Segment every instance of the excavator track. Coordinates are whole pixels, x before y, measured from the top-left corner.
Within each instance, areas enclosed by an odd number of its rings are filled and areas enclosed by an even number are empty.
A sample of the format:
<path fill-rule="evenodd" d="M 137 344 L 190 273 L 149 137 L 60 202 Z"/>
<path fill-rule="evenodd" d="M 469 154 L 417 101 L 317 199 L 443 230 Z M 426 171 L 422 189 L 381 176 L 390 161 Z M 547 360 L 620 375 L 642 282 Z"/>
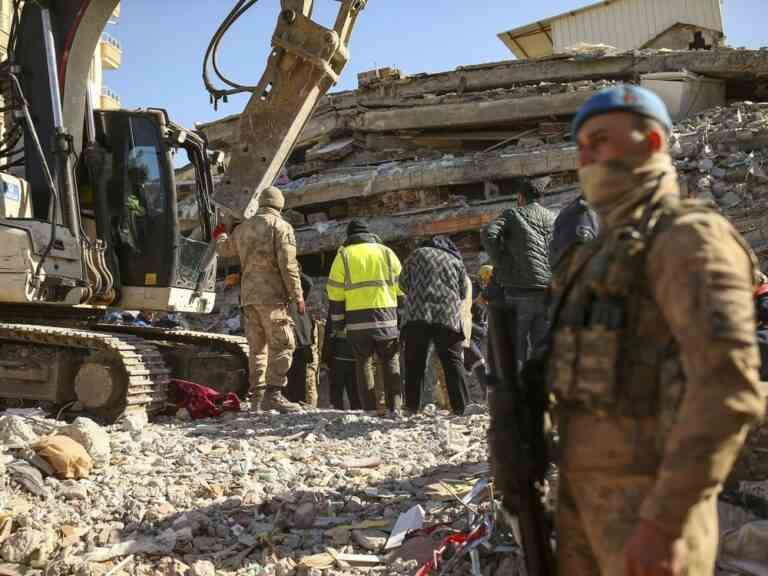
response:
<path fill-rule="evenodd" d="M 0 340 L 6 344 L 25 345 L 58 349 L 68 354 L 77 351 L 83 354 L 75 377 L 74 390 L 86 411 L 107 421 L 113 421 L 127 411 L 144 408 L 149 413 L 155 413 L 165 409 L 170 372 L 158 347 L 135 334 L 122 334 L 45 325 L 0 323 Z"/>
<path fill-rule="evenodd" d="M 236 392 L 241 399 L 247 397 L 248 389 L 249 349 L 246 338 L 215 333 L 117 324 L 95 323 L 92 328 L 99 331 L 133 335 L 157 344 L 162 343 L 161 350 L 166 350 L 166 360 L 169 365 L 177 368 L 179 372 L 174 372 L 174 376 L 191 379 L 222 392 Z M 209 354 L 226 354 L 232 357 L 233 366 L 228 367 L 227 374 L 207 377 L 200 375 L 196 377 L 189 374 L 189 367 L 181 368 L 175 360 L 168 357 L 168 353 L 173 354 L 173 344 L 208 350 Z"/>

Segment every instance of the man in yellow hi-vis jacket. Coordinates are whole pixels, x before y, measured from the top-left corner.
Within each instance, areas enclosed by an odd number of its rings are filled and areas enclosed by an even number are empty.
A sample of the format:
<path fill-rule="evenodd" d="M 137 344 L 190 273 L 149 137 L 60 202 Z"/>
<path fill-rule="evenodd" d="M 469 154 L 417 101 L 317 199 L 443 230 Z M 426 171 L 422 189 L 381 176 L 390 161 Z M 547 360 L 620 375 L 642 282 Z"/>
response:
<path fill-rule="evenodd" d="M 339 250 L 333 263 L 327 286 L 332 325 L 331 329 L 337 334 L 345 333 L 354 351 L 357 362 L 357 377 L 361 400 L 366 410 L 376 409 L 379 415 L 384 416 L 388 410 L 398 412 L 402 405 L 402 389 L 399 360 L 399 350 L 398 305 L 403 296 L 398 284 L 402 264 L 393 251 L 381 243 L 362 221 L 354 220 L 348 225 L 346 242 Z M 375 353 L 383 367 L 385 391 L 375 393 L 373 362 Z"/>

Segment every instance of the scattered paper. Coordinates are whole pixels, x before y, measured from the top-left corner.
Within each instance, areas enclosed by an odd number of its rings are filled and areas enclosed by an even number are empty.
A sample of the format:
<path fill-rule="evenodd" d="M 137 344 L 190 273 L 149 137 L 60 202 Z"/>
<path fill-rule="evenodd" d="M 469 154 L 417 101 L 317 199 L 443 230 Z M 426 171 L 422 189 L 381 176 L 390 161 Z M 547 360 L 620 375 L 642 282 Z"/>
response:
<path fill-rule="evenodd" d="M 461 503 L 468 504 L 477 498 L 488 486 L 488 480 L 484 478 L 480 478 L 474 485 L 471 491 L 462 498 Z"/>
<path fill-rule="evenodd" d="M 401 514 L 398 518 L 387 542 L 384 549 L 389 550 L 401 546 L 406 536 L 409 531 L 422 529 L 425 517 L 425 510 L 419 505 L 415 505 L 405 512 Z"/>

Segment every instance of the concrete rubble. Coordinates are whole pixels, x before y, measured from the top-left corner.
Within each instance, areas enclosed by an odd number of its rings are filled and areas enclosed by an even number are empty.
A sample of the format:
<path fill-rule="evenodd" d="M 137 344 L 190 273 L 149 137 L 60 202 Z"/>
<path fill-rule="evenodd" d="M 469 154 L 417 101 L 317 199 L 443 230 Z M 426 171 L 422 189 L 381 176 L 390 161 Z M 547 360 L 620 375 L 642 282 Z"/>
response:
<path fill-rule="evenodd" d="M 297 415 L 239 413 L 216 419 L 188 422 L 166 417 L 138 428 L 126 421 L 104 429 L 92 422 L 87 427 L 110 443 L 109 461 L 84 479 L 61 481 L 40 471 L 43 489 L 35 494 L 16 474 L 0 474 L 0 574 L 182 574 L 186 576 L 216 574 L 412 574 L 446 535 L 468 530 L 467 508 L 480 513 L 491 505 L 483 479 L 488 475 L 485 432 L 489 418 L 485 412 L 459 418 L 430 409 L 429 414 L 396 420 L 383 420 L 361 412 L 318 411 Z M 24 442 L 34 442 L 37 436 L 66 429 L 65 424 L 43 417 L 42 412 L 25 411 L 0 417 L 0 427 L 10 421 L 23 421 L 31 432 Z M 480 551 L 485 568 L 516 559 L 511 535 L 500 528 Z M 411 511 L 399 524 L 418 529 L 412 521 L 414 506 L 423 513 L 424 527 L 434 531 L 406 538 L 402 545 L 384 549 L 401 514 Z M 0 454 L 9 467 L 26 463 L 22 442 L 9 443 L 0 438 Z M 475 493 L 460 503 L 475 485 Z"/>
<path fill-rule="evenodd" d="M 360 74 L 358 89 L 325 96 L 299 138 L 280 183 L 287 196 L 287 217 L 296 227 L 297 243 L 305 273 L 324 277 L 350 218 L 365 217 L 375 233 L 402 255 L 407 255 L 419 238 L 435 234 L 449 234 L 460 247 L 472 271 L 485 259 L 477 231 L 511 204 L 521 179 L 541 181 L 546 204 L 557 209 L 577 193 L 576 156 L 568 129 L 570 119 L 582 103 L 599 89 L 617 82 L 640 82 L 644 74 L 668 72 L 693 73 L 722 83 L 726 98 L 723 107 L 684 119 L 676 127 L 680 140 L 676 161 L 689 180 L 691 194 L 713 195 L 723 209 L 733 216 L 760 252 L 764 249 L 754 221 L 762 205 L 742 201 L 746 190 L 736 184 L 752 185 L 756 182 L 740 180 L 739 162 L 752 153 L 752 162 L 760 163 L 768 134 L 762 121 L 764 110 L 759 102 L 767 96 L 768 52 L 722 48 L 710 51 L 639 50 L 618 54 L 586 50 L 535 60 L 522 60 L 463 67 L 445 73 L 408 75 L 389 69 Z M 238 141 L 238 116 L 200 126 L 213 146 L 228 150 Z M 713 172 L 699 173 L 711 164 Z"/>

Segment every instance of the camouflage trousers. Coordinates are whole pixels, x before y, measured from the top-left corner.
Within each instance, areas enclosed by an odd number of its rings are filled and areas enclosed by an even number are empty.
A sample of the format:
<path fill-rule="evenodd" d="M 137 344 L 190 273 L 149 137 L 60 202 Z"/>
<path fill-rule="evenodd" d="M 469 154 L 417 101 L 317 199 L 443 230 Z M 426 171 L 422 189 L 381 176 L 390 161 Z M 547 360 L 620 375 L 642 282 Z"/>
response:
<path fill-rule="evenodd" d="M 566 475 L 560 472 L 557 519 L 558 540 L 558 574 L 562 576 L 625 576 L 624 547 L 639 524 L 638 510 L 655 482 L 652 477 L 626 477 L 596 474 L 592 477 Z M 688 559 L 681 574 L 685 576 L 711 576 L 714 572 L 718 541 L 718 527 L 716 495 L 694 505 L 683 533 Z"/>
<path fill-rule="evenodd" d="M 249 358 L 249 379 L 251 392 L 268 386 L 285 388 L 287 382 L 287 374 L 290 368 L 295 347 L 295 339 L 293 325 L 286 306 L 272 307 L 265 307 L 249 305 L 242 308 L 246 319 L 245 332 L 250 351 Z"/>
<path fill-rule="evenodd" d="M 558 546 L 558 574 L 565 576 L 625 576 L 624 548 L 641 521 L 640 512 L 656 483 L 657 459 L 639 438 L 656 430 L 658 422 L 651 418 L 643 420 L 615 419 L 572 413 L 564 418 L 561 411 L 559 420 L 561 436 L 561 464 L 559 468 L 557 518 Z M 684 559 L 682 576 L 709 576 L 713 575 L 718 543 L 717 489 L 691 507 L 682 529 L 682 539 L 674 546 Z M 680 486 L 681 493 L 687 489 Z"/>
<path fill-rule="evenodd" d="M 317 344 L 316 344 L 311 347 L 312 355 L 312 359 L 307 366 L 305 383 L 306 401 L 310 406 L 317 407 L 318 405 L 318 386 L 319 376 L 318 372 L 319 364 L 319 352 Z M 317 338 L 317 325 L 314 326 L 315 338 Z"/>

